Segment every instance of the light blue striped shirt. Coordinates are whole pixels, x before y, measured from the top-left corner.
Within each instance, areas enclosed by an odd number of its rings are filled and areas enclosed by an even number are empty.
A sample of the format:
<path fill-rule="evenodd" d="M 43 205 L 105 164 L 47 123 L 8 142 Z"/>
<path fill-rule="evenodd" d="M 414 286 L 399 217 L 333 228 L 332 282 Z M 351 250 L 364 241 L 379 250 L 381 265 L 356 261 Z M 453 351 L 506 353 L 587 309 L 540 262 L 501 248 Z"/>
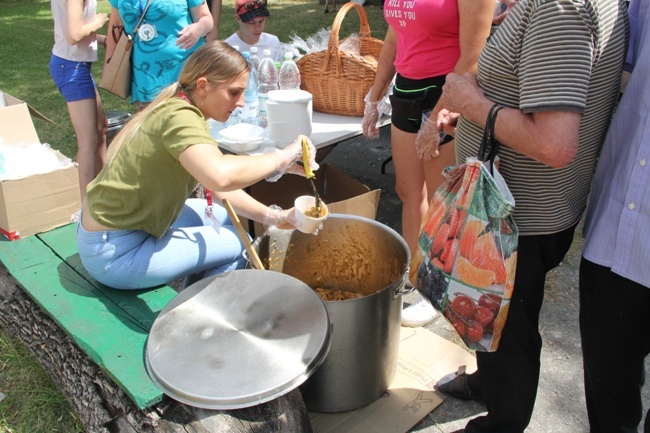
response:
<path fill-rule="evenodd" d="M 586 238 L 583 254 L 586 259 L 597 264 L 608 267 L 615 273 L 650 288 L 650 2 L 646 0 L 633 0 L 630 7 L 630 22 L 632 27 L 629 58 L 633 63 L 633 72 L 616 112 L 606 138 L 592 185 L 590 201 L 587 212 L 584 231 Z"/>

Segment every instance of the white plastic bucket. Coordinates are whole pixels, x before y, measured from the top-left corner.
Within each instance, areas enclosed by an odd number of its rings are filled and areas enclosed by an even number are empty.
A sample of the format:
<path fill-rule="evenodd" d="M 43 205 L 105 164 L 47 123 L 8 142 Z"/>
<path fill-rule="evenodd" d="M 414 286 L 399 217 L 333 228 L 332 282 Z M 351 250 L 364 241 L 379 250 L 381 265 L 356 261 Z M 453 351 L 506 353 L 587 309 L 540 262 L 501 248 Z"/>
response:
<path fill-rule="evenodd" d="M 282 147 L 294 141 L 298 135 L 303 135 L 310 136 L 312 131 L 312 115 L 313 111 L 312 96 L 308 91 L 294 89 L 296 90 L 274 90 L 269 92 L 266 107 L 268 122 L 269 139 L 275 141 L 278 147 Z"/>

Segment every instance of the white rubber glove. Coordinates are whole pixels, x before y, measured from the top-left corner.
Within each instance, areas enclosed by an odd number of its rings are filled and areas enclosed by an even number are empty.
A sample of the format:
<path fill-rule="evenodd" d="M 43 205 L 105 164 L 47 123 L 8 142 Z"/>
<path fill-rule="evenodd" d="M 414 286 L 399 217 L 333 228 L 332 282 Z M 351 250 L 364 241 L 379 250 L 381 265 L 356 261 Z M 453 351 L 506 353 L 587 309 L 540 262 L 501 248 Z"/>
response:
<path fill-rule="evenodd" d="M 316 149 L 311 141 L 306 137 L 301 135 L 292 143 L 283 149 L 271 148 L 266 148 L 264 153 L 270 153 L 276 162 L 276 170 L 265 179 L 270 182 L 275 182 L 286 173 L 298 174 L 306 177 L 305 168 L 297 163 L 302 162 L 302 140 L 306 138 L 309 148 L 310 166 L 313 171 L 317 171 L 319 167 L 315 160 L 316 154 Z"/>
<path fill-rule="evenodd" d="M 374 102 L 366 101 L 364 112 L 364 116 L 362 120 L 362 125 L 363 135 L 367 138 L 372 139 L 379 138 L 379 129 L 377 125 L 379 119 L 378 104 L 377 100 Z"/>
<path fill-rule="evenodd" d="M 415 144 L 417 154 L 419 158 L 428 161 L 440 154 L 438 149 L 441 138 L 438 129 L 436 120 L 431 120 L 427 114 L 423 114 L 423 118 L 421 126 L 417 134 Z"/>
<path fill-rule="evenodd" d="M 269 206 L 263 222 L 266 233 L 273 227 L 276 227 L 280 229 L 287 229 L 296 228 L 300 225 L 295 216 L 295 209 L 284 210 L 276 205 Z"/>

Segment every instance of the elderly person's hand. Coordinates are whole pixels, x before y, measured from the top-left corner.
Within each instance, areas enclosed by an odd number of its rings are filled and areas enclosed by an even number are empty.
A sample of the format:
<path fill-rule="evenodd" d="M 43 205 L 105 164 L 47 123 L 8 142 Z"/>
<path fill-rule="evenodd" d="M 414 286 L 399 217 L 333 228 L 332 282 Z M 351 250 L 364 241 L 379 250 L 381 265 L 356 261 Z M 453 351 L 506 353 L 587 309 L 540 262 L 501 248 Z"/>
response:
<path fill-rule="evenodd" d="M 458 113 L 452 112 L 446 109 L 442 109 L 438 112 L 437 121 L 438 127 L 445 133 L 450 136 L 455 137 L 455 133 L 457 121 L 460 116 Z"/>
<path fill-rule="evenodd" d="M 446 81 L 443 87 L 443 97 L 445 97 L 445 102 L 444 106 L 448 111 L 464 115 L 470 111 L 472 107 L 480 104 L 484 97 L 483 92 L 478 85 L 475 75 L 470 73 L 459 75 L 452 72 L 446 76 Z"/>
<path fill-rule="evenodd" d="M 506 6 L 506 9 L 494 16 L 492 23 L 493 25 L 497 25 L 501 24 L 508 14 L 513 7 L 517 4 L 518 0 L 503 0 L 500 2 Z"/>

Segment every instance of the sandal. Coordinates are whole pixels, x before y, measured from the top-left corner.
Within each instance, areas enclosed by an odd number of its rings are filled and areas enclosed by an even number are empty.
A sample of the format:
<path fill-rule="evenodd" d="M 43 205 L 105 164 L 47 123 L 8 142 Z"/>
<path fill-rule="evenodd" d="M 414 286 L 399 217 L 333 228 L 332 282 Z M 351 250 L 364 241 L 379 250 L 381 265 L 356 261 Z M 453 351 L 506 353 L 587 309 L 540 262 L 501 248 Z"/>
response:
<path fill-rule="evenodd" d="M 466 400 L 483 401 L 483 398 L 469 387 L 468 380 L 469 375 L 465 372 L 466 366 L 462 364 L 459 368 L 457 372 L 446 376 L 436 383 L 434 389 L 435 389 L 446 394 L 457 398 Z"/>

